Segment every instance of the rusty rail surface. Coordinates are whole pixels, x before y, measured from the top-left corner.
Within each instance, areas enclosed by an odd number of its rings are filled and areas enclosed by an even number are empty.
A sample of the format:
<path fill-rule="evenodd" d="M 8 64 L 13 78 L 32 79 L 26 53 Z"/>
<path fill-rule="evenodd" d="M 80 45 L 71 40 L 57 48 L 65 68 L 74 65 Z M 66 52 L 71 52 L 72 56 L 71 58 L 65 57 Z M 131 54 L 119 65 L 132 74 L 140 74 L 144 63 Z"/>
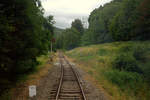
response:
<path fill-rule="evenodd" d="M 51 97 L 54 97 L 50 100 L 87 100 L 83 89 L 82 85 L 80 81 L 80 78 L 77 72 L 65 57 L 61 54 L 59 54 L 59 58 L 61 70 L 61 73 L 59 83 L 57 89 L 52 91 L 53 96 Z M 77 89 L 73 90 L 75 88 L 73 88 L 70 90 L 68 90 L 68 87 L 66 90 L 64 83 L 65 85 L 66 79 L 68 83 L 69 82 L 73 82 L 71 83 L 75 85 L 74 86 L 78 87 Z M 66 62 L 67 65 L 66 66 L 64 65 L 63 64 L 63 59 L 65 63 Z M 68 67 L 66 67 L 67 66 L 68 64 Z M 65 70 L 65 66 L 66 68 Z M 66 72 L 64 71 L 66 70 Z M 67 73 L 68 71 L 68 75 Z"/>
<path fill-rule="evenodd" d="M 71 68 L 75 75 L 79 86 L 81 90 L 83 98 L 83 100 L 86 100 L 86 97 L 81 83 L 80 82 L 79 76 L 75 70 L 74 70 L 72 66 L 69 62 L 70 61 L 68 61 L 65 59 L 68 64 Z"/>
<path fill-rule="evenodd" d="M 61 72 L 61 76 L 60 80 L 59 85 L 56 96 L 56 100 L 58 100 L 60 92 L 62 85 L 64 73 L 64 70 L 61 59 L 60 58 L 60 62 Z"/>

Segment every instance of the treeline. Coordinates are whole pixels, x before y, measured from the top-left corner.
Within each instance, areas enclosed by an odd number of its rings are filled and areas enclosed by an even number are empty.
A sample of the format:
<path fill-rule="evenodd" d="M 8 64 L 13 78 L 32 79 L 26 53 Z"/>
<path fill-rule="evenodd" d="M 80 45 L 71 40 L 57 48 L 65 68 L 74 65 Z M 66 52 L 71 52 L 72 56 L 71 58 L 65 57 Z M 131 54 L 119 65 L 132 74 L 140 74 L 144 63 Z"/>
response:
<path fill-rule="evenodd" d="M 149 31 L 150 23 L 150 7 L 149 5 L 150 1 L 148 0 L 113 0 L 113 1 L 103 6 L 101 6 L 97 9 L 94 10 L 91 14 L 89 18 L 89 27 L 88 31 L 84 34 L 83 39 L 83 45 L 92 44 L 110 42 L 115 41 L 119 41 L 138 40 L 146 40 L 150 39 L 150 29 Z"/>
<path fill-rule="evenodd" d="M 61 34 L 57 35 L 56 38 L 55 48 L 60 49 L 68 49 L 66 50 L 72 49 L 76 47 L 80 46 L 81 42 L 81 38 L 84 33 L 84 30 L 83 25 L 81 21 L 82 20 L 76 19 L 72 22 L 71 28 L 69 28 L 65 30 L 63 30 Z"/>
<path fill-rule="evenodd" d="M 0 6 L 0 85 L 0 94 L 4 89 L 8 88 L 9 85 L 16 82 L 20 76 L 29 73 L 35 69 L 38 63 L 36 58 L 39 56 L 47 53 L 49 49 L 50 45 L 50 41 L 53 35 L 53 17 L 49 16 L 45 18 L 43 15 L 44 14 L 44 10 L 42 7 L 40 0 L 3 0 L 5 1 L 1 1 Z"/>
<path fill-rule="evenodd" d="M 83 34 L 80 34 L 79 39 L 77 39 L 81 42 L 76 42 L 73 47 L 84 45 L 96 44 L 110 42 L 116 41 L 143 40 L 149 40 L 150 38 L 150 28 L 149 30 L 150 24 L 150 5 L 149 7 L 150 1 L 148 0 L 114 0 L 109 3 L 108 3 L 103 6 L 101 6 L 93 11 L 91 13 L 88 20 L 89 22 L 89 28 L 84 30 Z M 71 40 L 69 40 L 72 36 L 79 34 L 75 32 L 74 32 L 70 30 L 70 31 L 63 32 L 65 33 L 69 32 L 68 35 L 74 33 L 74 35 L 71 35 L 63 39 L 63 38 L 57 40 L 65 41 L 69 41 L 63 44 L 63 45 L 67 43 L 69 44 Z M 77 40 L 76 37 L 75 40 Z"/>
<path fill-rule="evenodd" d="M 89 18 L 89 27 L 88 31 L 84 34 L 83 39 L 83 45 L 90 44 L 102 43 L 115 41 L 119 41 L 138 40 L 146 40 L 150 39 L 150 32 L 149 28 L 150 24 L 150 8 L 148 4 L 150 3 L 150 1 L 148 0 L 113 0 L 113 1 L 103 6 L 101 6 L 97 9 L 94 10 L 91 14 Z"/>

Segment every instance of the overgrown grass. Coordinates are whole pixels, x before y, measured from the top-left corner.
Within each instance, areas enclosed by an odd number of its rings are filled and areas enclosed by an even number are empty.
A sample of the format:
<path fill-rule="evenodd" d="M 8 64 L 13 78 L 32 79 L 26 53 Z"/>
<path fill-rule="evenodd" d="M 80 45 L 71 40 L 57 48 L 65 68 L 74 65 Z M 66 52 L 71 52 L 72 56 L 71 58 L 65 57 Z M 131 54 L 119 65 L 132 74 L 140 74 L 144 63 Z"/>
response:
<path fill-rule="evenodd" d="M 150 41 L 141 42 L 139 41 L 132 42 L 134 41 L 130 41 L 128 42 L 119 42 L 109 43 L 97 45 L 92 45 L 90 46 L 77 48 L 67 52 L 66 54 L 70 57 L 74 58 L 76 62 L 81 64 L 82 66 L 81 68 L 88 72 L 94 78 L 99 81 L 99 82 L 103 87 L 114 99 L 115 100 L 149 100 L 150 96 L 150 86 L 147 84 L 150 84 Z"/>
<path fill-rule="evenodd" d="M 125 89 L 132 91 L 134 91 L 136 93 L 137 88 L 141 88 L 143 81 L 143 77 L 139 74 L 135 72 L 120 71 L 118 70 L 109 70 L 111 71 L 106 71 L 104 74 L 108 80 L 112 82 L 112 83 L 117 85 L 123 90 L 127 90 Z"/>
<path fill-rule="evenodd" d="M 44 63 L 45 65 L 46 63 L 49 59 L 49 56 L 50 58 L 51 54 L 46 54 L 48 55 L 43 55 L 39 57 L 37 57 L 37 61 L 39 62 L 39 65 L 38 65 L 36 70 L 41 69 L 39 68 L 43 67 Z"/>

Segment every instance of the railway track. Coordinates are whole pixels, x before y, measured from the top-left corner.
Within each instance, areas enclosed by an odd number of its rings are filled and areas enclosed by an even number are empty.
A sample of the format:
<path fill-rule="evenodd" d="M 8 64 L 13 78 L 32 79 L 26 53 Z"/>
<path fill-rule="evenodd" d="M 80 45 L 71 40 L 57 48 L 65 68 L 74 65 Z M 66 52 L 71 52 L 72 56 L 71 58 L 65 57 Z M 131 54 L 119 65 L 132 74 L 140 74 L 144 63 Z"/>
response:
<path fill-rule="evenodd" d="M 60 63 L 61 73 L 59 81 L 59 83 L 55 85 L 53 90 L 51 91 L 50 96 L 50 100 L 86 100 L 85 94 L 84 93 L 83 88 L 80 81 L 79 76 L 75 69 L 72 66 L 65 58 L 62 54 L 59 54 L 59 59 Z"/>

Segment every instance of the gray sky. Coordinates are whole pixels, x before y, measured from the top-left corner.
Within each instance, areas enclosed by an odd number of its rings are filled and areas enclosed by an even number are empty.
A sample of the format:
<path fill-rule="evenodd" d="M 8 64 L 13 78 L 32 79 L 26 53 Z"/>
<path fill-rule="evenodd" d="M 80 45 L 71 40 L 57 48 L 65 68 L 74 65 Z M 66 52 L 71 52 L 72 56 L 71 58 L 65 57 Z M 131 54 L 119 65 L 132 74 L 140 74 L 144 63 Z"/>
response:
<path fill-rule="evenodd" d="M 42 2 L 42 4 L 45 10 L 45 14 L 46 16 L 49 15 L 53 15 L 56 23 L 55 26 L 56 26 L 60 28 L 64 28 L 62 29 L 69 28 L 71 26 L 71 22 L 75 19 L 78 18 L 83 20 L 84 18 L 85 22 L 86 22 L 88 18 L 88 17 L 90 14 L 94 9 L 99 7 L 99 6 L 111 1 L 112 0 L 41 0 Z"/>

